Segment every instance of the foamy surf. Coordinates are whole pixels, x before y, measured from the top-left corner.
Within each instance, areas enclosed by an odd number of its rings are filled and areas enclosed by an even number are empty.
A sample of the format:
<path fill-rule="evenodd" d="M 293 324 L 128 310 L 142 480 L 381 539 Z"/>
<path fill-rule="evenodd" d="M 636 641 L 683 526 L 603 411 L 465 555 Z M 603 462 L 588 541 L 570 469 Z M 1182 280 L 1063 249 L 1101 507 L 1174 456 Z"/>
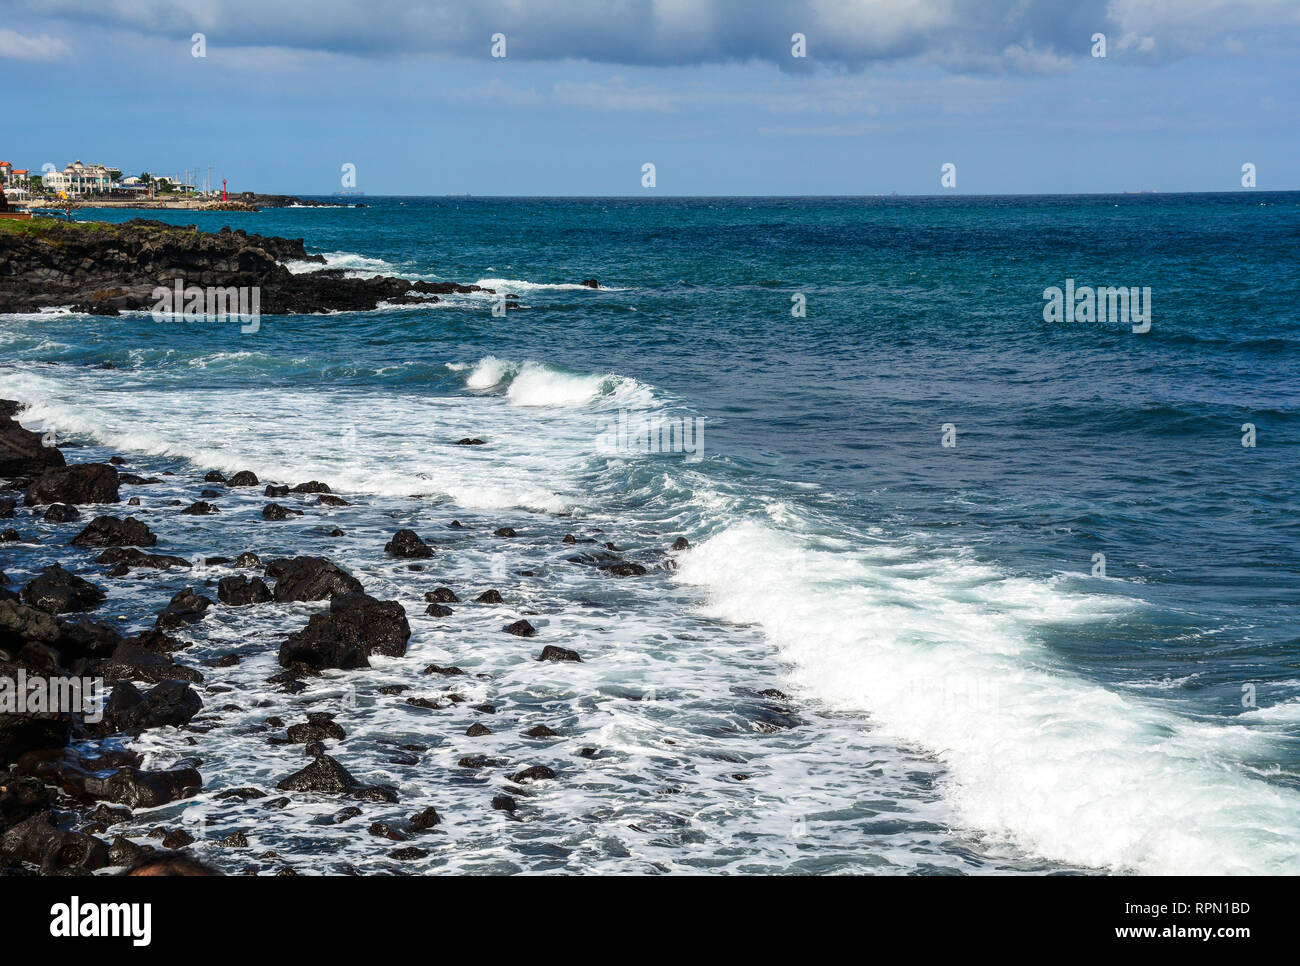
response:
<path fill-rule="evenodd" d="M 601 375 L 572 373 L 534 361 L 516 362 L 490 355 L 481 359 L 469 370 L 465 380 L 466 387 L 474 391 L 503 393 L 511 405 L 522 407 L 557 408 L 573 408 L 596 404 L 603 408 L 647 408 L 656 405 L 656 394 L 652 388 L 634 379 L 611 373 Z"/>
<path fill-rule="evenodd" d="M 931 752 L 949 770 L 944 792 L 962 821 L 981 834 L 1053 860 L 1115 871 L 1160 874 L 1299 873 L 1300 794 L 1253 778 L 1240 760 L 1266 747 L 1273 737 L 1245 727 L 1197 722 L 1082 679 L 1065 669 L 1038 641 L 1036 626 L 1094 620 L 1130 604 L 1121 599 L 1068 594 L 1041 582 L 1014 579 L 956 559 L 920 566 L 893 563 L 895 552 L 820 550 L 815 540 L 754 522 L 736 523 L 683 556 L 678 578 L 707 592 L 707 614 L 736 623 L 757 623 L 791 665 L 794 682 L 836 709 L 867 714 L 886 737 Z"/>

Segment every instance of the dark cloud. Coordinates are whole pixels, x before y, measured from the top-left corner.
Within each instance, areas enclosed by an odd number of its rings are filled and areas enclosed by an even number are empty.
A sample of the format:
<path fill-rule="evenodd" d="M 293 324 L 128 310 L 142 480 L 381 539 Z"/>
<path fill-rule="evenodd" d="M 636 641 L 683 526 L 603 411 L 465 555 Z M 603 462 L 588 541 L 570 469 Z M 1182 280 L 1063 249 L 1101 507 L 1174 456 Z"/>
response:
<path fill-rule="evenodd" d="M 509 60 L 576 60 L 628 65 L 693 65 L 758 60 L 795 71 L 829 67 L 856 69 L 873 63 L 915 59 L 963 72 L 1051 73 L 1088 54 L 1093 33 L 1107 33 L 1111 55 L 1149 60 L 1214 50 L 1241 53 L 1284 32 L 1293 37 L 1300 28 L 1300 4 L 1255 0 L 985 0 L 545 0 L 446 0 L 437 2 L 375 0 L 19 0 L 35 17 L 124 29 L 162 38 L 205 32 L 209 45 L 285 47 L 375 57 L 399 53 L 488 58 L 493 33 L 505 33 Z M 791 57 L 791 34 L 806 34 L 808 58 Z"/>

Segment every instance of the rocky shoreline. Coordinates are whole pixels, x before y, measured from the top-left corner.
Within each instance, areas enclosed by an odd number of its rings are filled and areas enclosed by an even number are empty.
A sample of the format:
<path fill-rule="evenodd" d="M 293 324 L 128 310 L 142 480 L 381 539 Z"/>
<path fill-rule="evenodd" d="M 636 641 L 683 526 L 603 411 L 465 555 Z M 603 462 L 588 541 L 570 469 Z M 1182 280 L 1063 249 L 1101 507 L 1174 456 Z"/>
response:
<path fill-rule="evenodd" d="M 332 824 L 350 823 L 393 863 L 413 862 L 430 854 L 419 841 L 441 822 L 437 801 L 406 804 L 393 783 L 357 778 L 349 771 L 345 705 L 299 699 L 312 681 L 369 668 L 373 657 L 405 660 L 413 638 L 408 606 L 437 618 L 452 618 L 454 609 L 501 606 L 511 587 L 489 587 L 473 596 L 440 584 L 413 601 L 373 597 L 355 576 L 324 555 L 266 556 L 250 549 L 233 556 L 168 554 L 168 530 L 196 517 L 232 516 L 244 503 L 265 501 L 261 516 L 267 524 L 355 505 L 320 481 L 270 483 L 247 471 L 167 480 L 197 497 L 160 502 L 148 495 L 164 479 L 130 472 L 122 455 L 103 462 L 71 462 L 49 438 L 21 426 L 19 403 L 0 400 L 0 544 L 9 567 L 36 573 L 20 587 L 0 570 L 0 696 L 31 680 L 99 680 L 109 693 L 101 711 L 9 707 L 0 714 L 0 874 L 80 874 L 132 865 L 153 856 L 182 854 L 196 839 L 185 827 L 157 825 L 144 836 L 114 833 L 114 827 L 141 821 L 136 813 L 206 793 L 201 755 L 183 756 L 159 769 L 129 745 L 158 730 L 182 732 L 188 745 L 212 747 L 204 735 L 234 726 L 232 715 L 249 712 L 248 698 L 267 713 L 238 731 L 262 736 L 267 746 L 302 746 L 301 768 L 212 790 L 208 805 L 278 810 L 302 800 L 338 800 Z M 185 658 L 205 620 L 229 607 L 268 616 L 303 606 L 315 608 L 299 631 L 255 641 L 253 651 L 270 650 L 278 668 L 258 694 L 236 693 L 220 676 L 250 658 L 249 648 L 195 663 Z M 519 736 L 537 752 L 512 761 L 498 756 L 464 754 L 454 767 L 477 782 L 492 772 L 500 776 L 483 793 L 483 814 L 515 815 L 538 785 L 565 780 L 566 767 L 546 752 L 562 735 L 563 723 L 533 724 Z M 432 744 L 492 735 L 503 702 L 472 704 L 472 686 L 491 681 L 492 674 L 467 674 L 452 663 L 425 666 L 426 693 L 406 695 L 407 687 L 374 685 L 377 693 L 421 712 L 474 713 L 470 727 L 392 749 L 398 760 L 413 763 Z M 569 564 L 615 582 L 673 568 L 673 554 L 689 548 L 683 537 L 668 548 L 628 554 L 597 538 L 566 535 L 555 550 Z M 115 580 L 163 579 L 186 575 L 187 586 L 158 602 L 151 626 L 124 635 Z M 413 576 L 435 568 L 447 545 L 404 528 L 372 551 Z M 256 823 L 211 840 L 245 874 L 299 874 L 274 852 L 252 853 Z M 48 548 L 30 535 L 35 520 L 56 528 L 58 562 L 23 564 L 23 557 Z M 584 661 L 579 652 L 543 642 L 530 657 L 542 668 Z M 477 534 L 454 519 L 446 526 L 453 539 L 509 540 L 517 535 L 509 525 Z M 540 635 L 525 608 L 496 632 L 524 640 Z M 260 539 L 236 524 L 224 539 L 243 543 Z M 362 834 L 367 810 L 383 808 Z M 596 757 L 598 748 L 582 748 L 579 759 Z"/>
<path fill-rule="evenodd" d="M 137 219 L 126 223 L 33 221 L 0 223 L 0 313 L 19 313 L 61 307 L 96 315 L 117 315 L 123 311 L 153 308 L 158 303 L 153 290 L 181 285 L 215 289 L 259 289 L 261 314 L 323 313 L 337 311 L 369 311 L 383 304 L 429 304 L 448 294 L 483 293 L 495 296 L 494 290 L 448 282 L 431 283 L 384 276 L 369 278 L 348 277 L 343 270 L 289 271 L 285 262 L 325 263 L 323 257 L 306 253 L 303 240 L 251 234 L 226 227 L 215 233 L 198 231 L 194 226 L 179 227 L 152 220 Z M 516 296 L 506 295 L 512 308 L 519 308 Z"/>

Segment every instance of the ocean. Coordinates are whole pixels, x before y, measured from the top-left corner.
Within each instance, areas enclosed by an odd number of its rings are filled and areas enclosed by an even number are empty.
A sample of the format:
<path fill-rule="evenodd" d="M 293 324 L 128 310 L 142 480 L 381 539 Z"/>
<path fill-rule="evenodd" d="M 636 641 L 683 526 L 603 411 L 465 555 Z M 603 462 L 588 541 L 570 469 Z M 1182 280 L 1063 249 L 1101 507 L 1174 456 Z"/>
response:
<path fill-rule="evenodd" d="M 143 213 L 170 222 L 301 238 L 333 268 L 493 287 L 525 305 L 499 316 L 485 293 L 358 313 L 263 318 L 256 333 L 231 323 L 49 313 L 0 316 L 0 396 L 29 403 L 23 424 L 55 432 L 71 461 L 123 455 L 132 473 L 177 475 L 133 490 L 164 554 L 325 554 L 354 572 L 372 595 L 405 602 L 414 632 L 406 658 L 373 658 L 370 671 L 330 672 L 296 696 L 270 686 L 279 642 L 320 605 L 219 608 L 187 631 L 186 664 L 237 652 L 238 666 L 203 669 L 206 731 L 152 730 L 131 744 L 155 767 L 196 755 L 206 784 L 200 797 L 136 815 L 136 830 L 179 824 L 194 831 L 204 857 L 233 870 L 243 861 L 214 843 L 236 829 L 304 871 L 977 874 L 1000 873 L 1300 873 L 1300 320 L 1300 193 L 1229 194 L 1029 197 L 613 199 L 364 198 L 367 208 L 282 208 L 258 213 Z M 266 716 L 298 721 L 305 710 L 333 710 L 349 736 L 331 751 L 358 779 L 395 785 L 403 800 L 336 823 L 339 801 L 217 799 L 222 789 L 273 784 L 304 764 L 300 747 L 267 744 Z M 170 502 L 197 500 L 209 468 L 292 484 L 318 478 L 354 504 L 263 522 L 260 490 L 221 500 L 217 517 L 177 516 Z M 1116 320 L 1047 322 L 1047 289 L 1149 288 L 1149 330 Z M 124 628 L 143 629 L 170 594 L 228 570 L 99 580 Z M 365 826 L 432 805 L 442 817 L 419 862 L 392 861 Z M 0 566 L 17 582 L 54 559 L 90 572 L 92 554 L 62 547 L 64 527 L 31 519 L 40 546 L 0 550 Z M 514 814 L 490 808 L 507 772 L 535 763 L 558 774 L 528 789 Z M 421 572 L 381 552 L 396 528 L 415 528 L 437 551 Z M 621 579 L 568 559 L 608 541 L 649 572 Z M 453 708 L 424 710 L 404 701 L 445 687 L 421 672 L 430 663 L 463 667 Z M 451 617 L 424 617 L 423 593 L 446 584 L 462 598 Z M 645 425 L 678 430 L 664 453 L 634 443 Z M 535 661 L 545 643 L 578 650 L 581 664 Z M 540 632 L 526 641 L 500 631 L 524 614 Z M 457 761 L 474 753 L 501 765 L 466 770 Z M 500 589 L 504 605 L 470 603 L 486 588 Z M 552 740 L 521 736 L 538 723 L 559 732 Z M 114 221 L 142 214 L 79 212 Z M 475 720 L 493 734 L 464 737 Z"/>

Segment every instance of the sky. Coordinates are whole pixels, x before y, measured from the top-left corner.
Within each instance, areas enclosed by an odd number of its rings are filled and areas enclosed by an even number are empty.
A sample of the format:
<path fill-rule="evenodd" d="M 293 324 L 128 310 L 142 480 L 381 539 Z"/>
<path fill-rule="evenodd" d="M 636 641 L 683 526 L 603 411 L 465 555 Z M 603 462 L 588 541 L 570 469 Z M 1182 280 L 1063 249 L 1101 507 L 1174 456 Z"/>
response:
<path fill-rule="evenodd" d="M 1259 190 L 1300 190 L 1300 0 L 414 0 L 0 0 L 0 159 L 31 170 L 81 160 L 159 176 L 196 168 L 236 190 L 324 195 L 347 189 L 369 194 L 526 196 L 986 194 L 1244 190 L 1242 167 L 1251 164 Z M 645 164 L 654 164 L 654 187 L 642 184 Z"/>

